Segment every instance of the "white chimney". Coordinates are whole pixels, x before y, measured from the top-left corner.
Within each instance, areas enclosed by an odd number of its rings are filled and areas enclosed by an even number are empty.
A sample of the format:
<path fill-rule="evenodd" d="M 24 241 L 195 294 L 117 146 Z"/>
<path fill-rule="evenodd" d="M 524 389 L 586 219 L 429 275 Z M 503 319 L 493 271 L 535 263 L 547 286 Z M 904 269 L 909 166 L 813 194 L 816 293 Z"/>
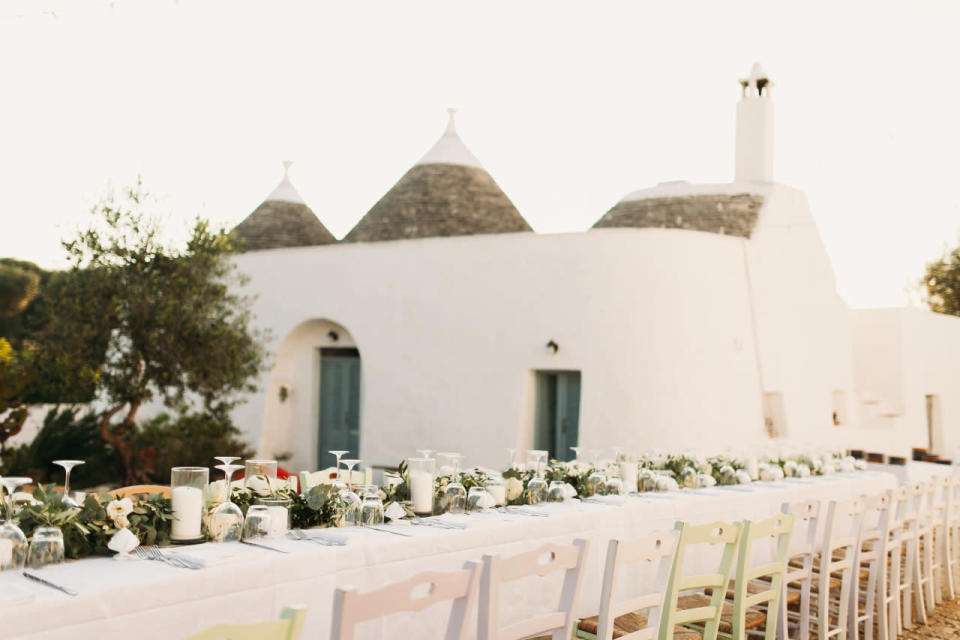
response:
<path fill-rule="evenodd" d="M 770 96 L 770 90 L 773 83 L 763 71 L 759 63 L 755 63 L 748 78 L 740 80 L 742 88 L 742 97 L 737 105 L 736 126 L 735 182 L 770 182 L 773 178 L 773 105 Z"/>

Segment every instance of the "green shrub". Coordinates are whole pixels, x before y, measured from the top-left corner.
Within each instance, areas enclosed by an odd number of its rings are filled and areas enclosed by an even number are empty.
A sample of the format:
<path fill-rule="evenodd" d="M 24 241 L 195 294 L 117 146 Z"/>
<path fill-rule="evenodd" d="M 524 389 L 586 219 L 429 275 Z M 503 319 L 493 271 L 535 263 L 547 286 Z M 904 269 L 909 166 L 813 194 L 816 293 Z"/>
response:
<path fill-rule="evenodd" d="M 121 464 L 113 449 L 102 441 L 99 434 L 99 421 L 96 415 L 88 412 L 81 415 L 81 409 L 74 407 L 54 407 L 45 416 L 42 427 L 31 443 L 12 448 L 4 454 L 3 474 L 28 476 L 36 483 L 55 483 L 62 486 L 64 478 L 63 468 L 51 463 L 54 459 L 75 459 L 84 460 L 85 464 L 74 469 L 71 475 L 71 489 L 79 489 L 106 484 L 115 484 L 121 475 Z"/>
<path fill-rule="evenodd" d="M 137 462 L 146 472 L 151 481 L 161 484 L 169 483 L 171 466 L 214 466 L 214 456 L 227 455 L 251 458 L 255 454 L 244 441 L 239 438 L 240 433 L 224 410 L 205 413 L 182 411 L 178 416 L 163 413 L 141 424 L 132 437 L 133 448 L 137 457 Z M 216 479 L 215 471 L 210 480 Z"/>

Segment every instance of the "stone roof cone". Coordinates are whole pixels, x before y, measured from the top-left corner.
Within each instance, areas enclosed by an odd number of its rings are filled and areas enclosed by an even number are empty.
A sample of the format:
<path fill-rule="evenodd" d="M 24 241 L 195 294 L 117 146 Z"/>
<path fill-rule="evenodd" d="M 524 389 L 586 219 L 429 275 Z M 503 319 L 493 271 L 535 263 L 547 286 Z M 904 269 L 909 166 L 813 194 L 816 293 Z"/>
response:
<path fill-rule="evenodd" d="M 455 127 L 455 110 L 450 108 L 448 125 L 440 139 L 370 210 L 344 238 L 342 242 L 370 242 L 418 238 L 532 231 L 530 226 L 457 134 Z"/>
<path fill-rule="evenodd" d="M 233 233 L 244 242 L 244 250 L 253 251 L 277 248 L 320 245 L 336 243 L 336 239 L 306 204 L 289 180 L 288 171 L 293 162 L 284 161 L 284 177 L 279 184 L 255 210 L 233 229 Z"/>

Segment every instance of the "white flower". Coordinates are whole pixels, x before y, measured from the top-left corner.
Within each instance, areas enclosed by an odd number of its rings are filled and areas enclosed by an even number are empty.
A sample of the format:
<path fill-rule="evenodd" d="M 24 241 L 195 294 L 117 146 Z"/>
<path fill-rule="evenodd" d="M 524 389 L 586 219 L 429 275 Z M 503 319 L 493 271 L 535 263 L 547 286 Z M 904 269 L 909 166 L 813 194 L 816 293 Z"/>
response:
<path fill-rule="evenodd" d="M 734 474 L 737 484 L 750 484 L 752 481 L 750 475 L 747 471 L 743 470 L 737 470 Z"/>
<path fill-rule="evenodd" d="M 782 480 L 784 477 L 784 472 L 779 465 L 762 463 L 759 467 L 760 475 L 760 479 L 764 481 L 773 481 Z"/>
<path fill-rule="evenodd" d="M 697 475 L 697 483 L 698 487 L 703 488 L 712 487 L 717 484 L 715 478 L 711 475 L 705 473 L 701 473 Z"/>
<path fill-rule="evenodd" d="M 704 459 L 698 459 L 697 464 L 698 471 L 704 474 L 713 474 L 713 466 L 708 460 Z"/>
<path fill-rule="evenodd" d="M 793 477 L 797 477 L 797 472 L 798 464 L 793 460 L 788 460 L 784 465 L 783 470 L 786 476 Z"/>
<path fill-rule="evenodd" d="M 867 468 L 867 464 L 866 460 L 861 459 L 855 461 L 855 466 L 856 470 L 861 471 L 865 471 Z"/>
<path fill-rule="evenodd" d="M 796 469 L 795 474 L 796 477 L 803 478 L 810 477 L 811 473 L 810 467 L 806 464 L 799 464 Z"/>
<path fill-rule="evenodd" d="M 665 475 L 658 475 L 656 482 L 656 491 L 675 491 L 679 490 L 679 485 L 673 478 Z"/>
<path fill-rule="evenodd" d="M 506 497 L 509 502 L 518 498 L 519 498 L 523 491 L 523 484 L 519 479 L 512 477 L 505 480 L 506 492 Z"/>
<path fill-rule="evenodd" d="M 855 462 L 854 458 L 848 456 L 843 459 L 839 464 L 839 471 L 843 473 L 848 473 L 852 472 L 856 470 Z"/>
<path fill-rule="evenodd" d="M 129 522 L 126 516 L 133 511 L 133 505 L 132 500 L 128 497 L 109 502 L 106 509 L 107 514 L 113 522 L 119 528 L 123 528 L 128 526 Z"/>

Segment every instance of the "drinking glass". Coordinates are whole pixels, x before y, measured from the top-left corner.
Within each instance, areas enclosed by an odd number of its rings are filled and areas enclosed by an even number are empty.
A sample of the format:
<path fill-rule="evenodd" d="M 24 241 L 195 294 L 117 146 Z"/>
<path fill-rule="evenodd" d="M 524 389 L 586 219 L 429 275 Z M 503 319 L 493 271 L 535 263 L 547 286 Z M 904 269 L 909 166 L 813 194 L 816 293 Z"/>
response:
<path fill-rule="evenodd" d="M 547 452 L 533 450 L 528 453 L 528 459 L 534 471 L 534 475 L 529 481 L 527 487 L 530 504 L 539 504 L 545 501 L 547 494 L 548 485 L 541 475 L 542 471 L 541 454 L 545 455 Z"/>
<path fill-rule="evenodd" d="M 292 506 L 292 500 L 288 498 L 272 497 L 256 497 L 253 505 L 265 507 L 270 517 L 270 537 L 284 537 L 290 528 L 290 509 Z"/>
<path fill-rule="evenodd" d="M 623 482 L 619 476 L 618 476 L 616 471 L 608 476 L 603 487 L 603 495 L 621 495 L 623 492 Z M 616 470 L 616 467 L 612 468 Z"/>
<path fill-rule="evenodd" d="M 242 465 L 236 465 L 225 463 L 215 467 L 225 472 L 226 500 L 211 511 L 208 518 L 208 533 L 213 542 L 228 542 L 240 540 L 242 536 L 244 517 L 242 510 L 232 501 L 231 479 L 235 471 L 240 469 Z"/>
<path fill-rule="evenodd" d="M 509 461 L 507 469 L 515 468 L 516 464 L 516 448 L 507 448 L 506 450 L 509 455 Z"/>
<path fill-rule="evenodd" d="M 65 476 L 63 502 L 69 507 L 78 508 L 81 506 L 70 496 L 70 492 L 69 488 L 71 471 L 73 467 L 84 464 L 84 460 L 55 460 L 53 463 L 64 468 L 65 470 Z"/>
<path fill-rule="evenodd" d="M 220 462 L 224 465 L 229 465 L 235 461 L 241 458 L 238 456 L 215 456 L 214 458 Z"/>
<path fill-rule="evenodd" d="M 431 459 L 435 451 L 431 449 L 417 449 L 418 453 L 420 454 L 422 458 L 427 459 Z"/>
<path fill-rule="evenodd" d="M 362 513 L 361 515 L 362 499 L 353 492 L 352 483 L 352 478 L 353 468 L 362 461 L 355 459 L 343 459 L 342 462 L 347 469 L 347 483 L 345 488 L 341 490 L 340 496 L 347 502 L 345 513 L 344 522 L 345 526 L 356 526 L 362 524 Z"/>
<path fill-rule="evenodd" d="M 243 540 L 251 540 L 270 537 L 271 533 L 271 516 L 269 511 L 269 507 L 261 505 L 251 505 L 248 508 L 243 527 Z"/>
<path fill-rule="evenodd" d="M 14 506 L 13 495 L 20 486 L 31 482 L 31 478 L 25 477 L 1 477 L 0 482 L 5 490 L 7 499 L 0 498 L 4 503 L 7 518 L 5 523 L 0 526 L 0 571 L 7 570 L 23 570 L 28 548 L 27 540 L 21 529 L 13 521 L 13 514 Z"/>
<path fill-rule="evenodd" d="M 493 498 L 488 498 L 489 495 L 485 487 L 475 486 L 469 489 L 466 500 L 466 512 L 471 513 L 480 512 L 486 510 L 487 501 Z"/>
<path fill-rule="evenodd" d="M 460 481 L 460 463 L 463 456 L 459 454 L 445 454 L 449 456 L 452 467 L 452 480 L 446 487 L 444 494 L 448 513 L 461 514 L 465 512 L 466 500 L 467 492 L 464 486 Z"/>
<path fill-rule="evenodd" d="M 271 494 L 273 491 L 274 482 L 277 478 L 277 474 L 278 464 L 276 460 L 258 459 L 249 459 L 245 461 L 244 487 L 249 489 L 252 478 L 261 477 L 266 483 Z"/>
<path fill-rule="evenodd" d="M 361 520 L 363 525 L 376 525 L 383 524 L 384 520 L 384 509 L 378 486 L 372 485 L 366 485 L 363 490 L 363 495 L 361 511 Z"/>
<path fill-rule="evenodd" d="M 340 469 L 341 457 L 350 452 L 341 450 L 332 450 L 327 452 L 336 457 L 336 478 L 333 485 L 339 486 L 342 484 L 340 474 Z"/>
<path fill-rule="evenodd" d="M 593 463 L 594 469 L 588 477 L 586 483 L 586 488 L 588 495 L 582 497 L 588 497 L 603 492 L 606 482 L 606 473 L 600 468 L 599 461 L 599 452 L 592 449 Z"/>
<path fill-rule="evenodd" d="M 64 563 L 64 543 L 62 531 L 59 527 L 39 527 L 34 531 L 27 556 L 26 564 L 28 568 L 37 569 L 50 565 Z"/>
<path fill-rule="evenodd" d="M 565 502 L 565 483 L 562 481 L 551 481 L 548 490 L 546 500 L 548 502 Z"/>

